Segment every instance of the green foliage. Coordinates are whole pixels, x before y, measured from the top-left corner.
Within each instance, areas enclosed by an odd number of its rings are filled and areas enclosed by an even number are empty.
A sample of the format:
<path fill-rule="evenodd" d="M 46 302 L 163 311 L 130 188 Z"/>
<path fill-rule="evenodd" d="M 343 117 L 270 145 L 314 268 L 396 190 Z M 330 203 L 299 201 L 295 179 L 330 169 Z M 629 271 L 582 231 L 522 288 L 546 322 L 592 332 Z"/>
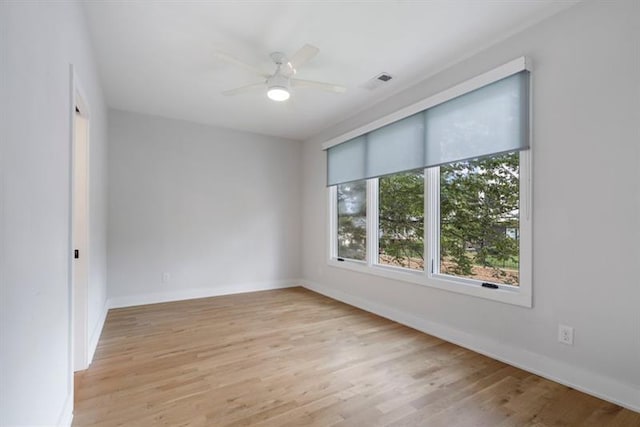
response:
<path fill-rule="evenodd" d="M 379 178 L 379 225 L 380 233 L 379 244 L 381 253 L 391 258 L 394 264 L 409 267 L 423 268 L 424 262 L 424 172 L 420 171 L 393 175 Z"/>
<path fill-rule="evenodd" d="M 519 154 L 515 152 L 498 156 L 453 163 L 440 168 L 441 259 L 453 262 L 450 272 L 460 275 L 469 276 L 473 275 L 472 266 L 477 265 L 492 268 L 495 277 L 506 283 L 517 283 L 517 277 L 508 274 L 499 266 L 517 262 L 519 246 L 518 239 L 508 235 L 507 230 L 519 230 Z"/>

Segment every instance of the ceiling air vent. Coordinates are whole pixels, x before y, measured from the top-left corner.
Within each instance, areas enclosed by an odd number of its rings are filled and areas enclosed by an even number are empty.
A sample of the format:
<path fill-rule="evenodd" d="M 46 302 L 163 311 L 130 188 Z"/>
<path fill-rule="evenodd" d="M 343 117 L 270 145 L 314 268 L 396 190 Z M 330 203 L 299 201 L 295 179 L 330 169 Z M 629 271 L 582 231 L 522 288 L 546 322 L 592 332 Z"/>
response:
<path fill-rule="evenodd" d="M 389 82 L 393 77 L 388 73 L 382 72 L 369 80 L 362 85 L 362 87 L 367 89 L 372 90 L 376 89 L 384 84 Z"/>

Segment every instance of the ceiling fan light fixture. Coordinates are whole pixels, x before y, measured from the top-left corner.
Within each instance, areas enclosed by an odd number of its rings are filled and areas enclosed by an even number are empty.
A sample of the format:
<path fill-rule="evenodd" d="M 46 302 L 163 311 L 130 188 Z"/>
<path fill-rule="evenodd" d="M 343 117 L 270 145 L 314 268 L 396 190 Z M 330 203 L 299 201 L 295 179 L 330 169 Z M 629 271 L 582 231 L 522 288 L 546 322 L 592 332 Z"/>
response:
<path fill-rule="evenodd" d="M 222 52 L 217 52 L 218 58 L 251 71 L 264 78 L 261 82 L 251 84 L 223 91 L 222 95 L 236 95 L 250 92 L 267 90 L 267 97 L 276 102 L 282 102 L 288 100 L 292 94 L 291 88 L 308 88 L 321 90 L 334 93 L 344 93 L 346 88 L 339 85 L 317 81 L 299 79 L 294 77 L 297 73 L 297 69 L 312 59 L 318 54 L 319 50 L 317 47 L 306 44 L 289 58 L 283 52 L 274 52 L 269 55 L 276 67 L 274 74 L 265 74 L 260 70 L 232 56 Z"/>
<path fill-rule="evenodd" d="M 270 86 L 267 92 L 267 95 L 271 100 L 280 102 L 285 101 L 290 98 L 290 94 L 289 90 L 285 87 L 281 86 Z"/>

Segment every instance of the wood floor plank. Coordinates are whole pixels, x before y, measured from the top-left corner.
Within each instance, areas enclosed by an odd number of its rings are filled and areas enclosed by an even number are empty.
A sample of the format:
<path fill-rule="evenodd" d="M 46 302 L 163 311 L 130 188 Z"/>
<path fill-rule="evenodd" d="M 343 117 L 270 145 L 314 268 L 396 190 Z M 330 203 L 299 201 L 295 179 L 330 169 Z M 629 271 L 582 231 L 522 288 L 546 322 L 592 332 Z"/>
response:
<path fill-rule="evenodd" d="M 300 288 L 294 288 L 110 310 L 91 368 L 76 375 L 74 426 L 172 426 L 194 427 L 217 426 L 297 426 L 496 426 L 640 426 L 640 414 L 630 411 L 385 319 Z"/>

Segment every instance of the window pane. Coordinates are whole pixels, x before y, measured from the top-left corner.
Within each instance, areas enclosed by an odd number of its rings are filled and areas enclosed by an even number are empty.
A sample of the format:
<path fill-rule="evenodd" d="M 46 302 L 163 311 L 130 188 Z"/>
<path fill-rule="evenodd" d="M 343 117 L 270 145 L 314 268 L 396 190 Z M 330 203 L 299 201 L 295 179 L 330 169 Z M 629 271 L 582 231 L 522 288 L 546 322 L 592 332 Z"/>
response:
<path fill-rule="evenodd" d="M 379 252 L 378 263 L 420 270 L 424 270 L 424 171 L 422 170 L 387 176 L 379 179 Z"/>
<path fill-rule="evenodd" d="M 486 158 L 448 164 L 440 167 L 440 225 L 441 229 L 440 244 L 440 272 L 444 274 L 475 279 L 487 282 L 515 285 L 519 283 L 519 152 L 514 152 Z"/>
<path fill-rule="evenodd" d="M 338 257 L 359 260 L 366 260 L 366 181 L 357 181 L 349 183 L 337 185 L 338 230 Z"/>

